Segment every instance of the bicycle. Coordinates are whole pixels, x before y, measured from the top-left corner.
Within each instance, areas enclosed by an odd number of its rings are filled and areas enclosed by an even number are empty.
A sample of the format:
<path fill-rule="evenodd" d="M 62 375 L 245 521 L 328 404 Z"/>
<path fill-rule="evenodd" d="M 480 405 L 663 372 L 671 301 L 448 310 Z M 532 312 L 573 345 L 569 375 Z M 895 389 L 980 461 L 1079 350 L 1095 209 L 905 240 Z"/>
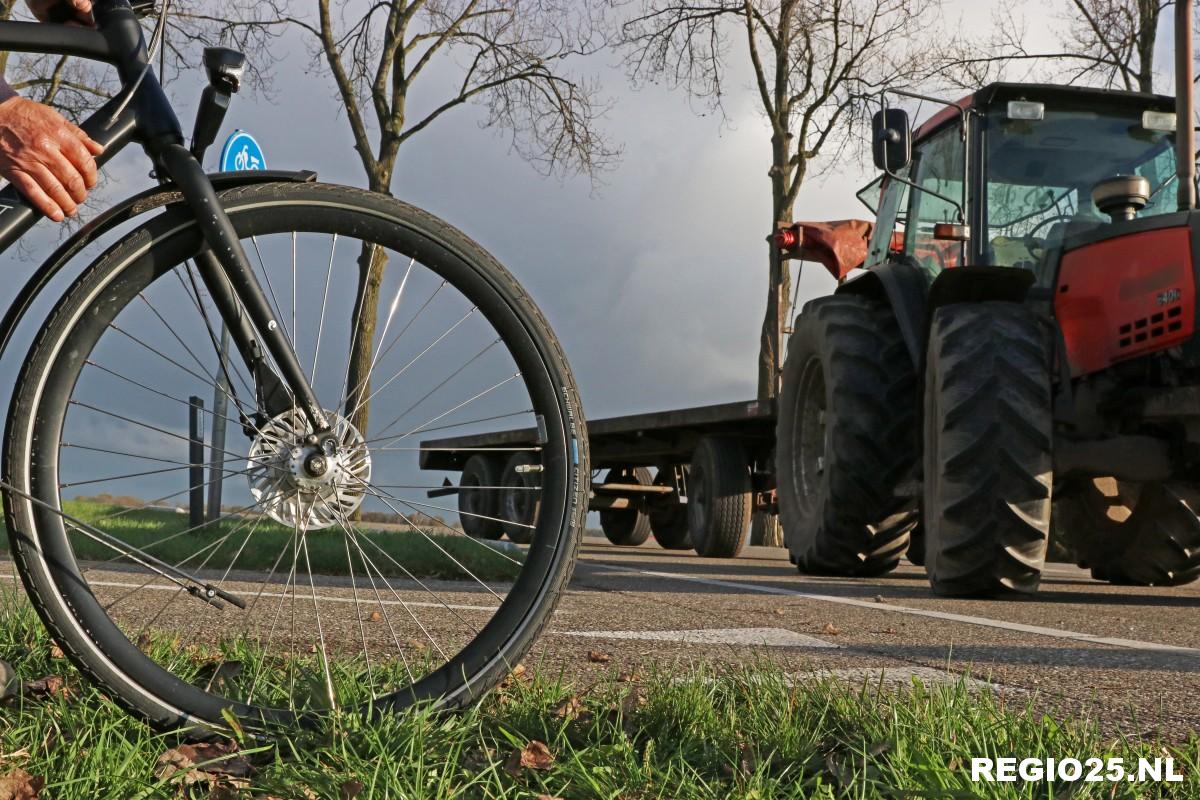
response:
<path fill-rule="evenodd" d="M 159 729 L 186 729 L 202 736 L 235 723 L 255 732 L 291 728 L 331 715 L 397 713 L 419 702 L 451 707 L 470 702 L 495 686 L 533 645 L 571 574 L 586 510 L 587 443 L 576 386 L 561 348 L 542 315 L 512 276 L 482 248 L 446 223 L 392 197 L 317 182 L 313 173 L 247 172 L 206 175 L 200 166 L 240 85 L 246 59 L 230 49 L 208 48 L 203 56 L 209 82 L 198 109 L 191 147 L 151 65 L 168 13 L 163 6 L 149 45 L 129 0 L 98 0 L 95 29 L 0 22 L 0 49 L 80 57 L 116 66 L 123 88 L 81 126 L 105 147 L 102 163 L 133 142 L 142 145 L 162 185 L 110 208 L 74 235 L 35 273 L 0 325 L 0 353 L 28 325 L 35 302 L 78 252 L 123 225 L 135 226 L 81 270 L 37 330 L 17 377 L 4 438 L 2 488 L 13 561 L 36 611 L 66 656 L 125 709 Z M 433 430 L 480 431 L 523 422 L 540 433 L 532 457 L 539 511 L 526 549 L 469 538 L 437 516 L 448 484 L 416 479 L 424 449 L 413 437 Z M 206 419 L 233 430 L 232 443 L 210 447 L 213 473 L 244 500 L 187 527 L 163 507 L 197 492 L 196 435 L 180 425 L 200 391 L 214 394 Z M 39 217 L 10 185 L 0 192 L 0 252 L 14 245 Z M 85 491 L 136 498 L 122 503 L 82 499 Z M 188 486 L 149 501 L 148 490 L 174 488 L 186 473 Z"/>

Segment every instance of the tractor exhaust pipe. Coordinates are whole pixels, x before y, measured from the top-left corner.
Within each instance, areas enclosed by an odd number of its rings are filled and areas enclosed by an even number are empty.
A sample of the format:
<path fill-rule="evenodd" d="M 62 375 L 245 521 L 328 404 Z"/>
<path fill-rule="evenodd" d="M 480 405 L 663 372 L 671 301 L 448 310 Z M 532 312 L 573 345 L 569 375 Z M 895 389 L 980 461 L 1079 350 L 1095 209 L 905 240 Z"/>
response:
<path fill-rule="evenodd" d="M 1178 190 L 1179 211 L 1192 210 L 1196 204 L 1196 186 L 1194 96 L 1193 0 L 1177 0 L 1175 5 L 1176 103 L 1177 129 L 1176 133 Z"/>

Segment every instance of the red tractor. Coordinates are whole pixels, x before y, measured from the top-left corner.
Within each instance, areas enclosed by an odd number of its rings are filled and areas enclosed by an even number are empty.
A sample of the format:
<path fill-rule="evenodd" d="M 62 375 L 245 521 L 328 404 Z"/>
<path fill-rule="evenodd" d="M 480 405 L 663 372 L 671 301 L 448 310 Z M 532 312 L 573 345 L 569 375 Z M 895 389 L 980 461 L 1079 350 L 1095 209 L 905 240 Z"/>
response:
<path fill-rule="evenodd" d="M 806 304 L 790 336 L 778 411 L 776 474 L 781 518 L 790 555 L 804 573 L 875 576 L 894 568 L 903 555 L 925 566 L 935 593 L 954 596 L 1036 591 L 1052 530 L 1095 578 L 1121 584 L 1176 585 L 1200 578 L 1200 340 L 1197 334 L 1200 216 L 1196 204 L 1192 87 L 1191 2 L 1179 2 L 1176 16 L 1178 97 L 1047 85 L 995 84 L 943 109 L 912 133 L 905 111 L 886 107 L 874 118 L 874 158 L 883 175 L 859 194 L 877 216 L 874 226 L 795 224 L 775 239 L 788 256 L 821 259 L 840 281 L 836 294 Z"/>

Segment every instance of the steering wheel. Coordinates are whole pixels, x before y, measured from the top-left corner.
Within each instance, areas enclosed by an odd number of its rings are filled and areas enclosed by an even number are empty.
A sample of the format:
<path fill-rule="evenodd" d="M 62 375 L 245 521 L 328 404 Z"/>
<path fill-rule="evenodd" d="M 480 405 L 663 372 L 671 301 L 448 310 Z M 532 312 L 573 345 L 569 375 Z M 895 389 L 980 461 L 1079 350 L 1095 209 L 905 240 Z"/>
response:
<path fill-rule="evenodd" d="M 1058 214 L 1042 220 L 1022 237 L 1023 243 L 1031 255 L 1039 260 L 1045 255 L 1045 239 L 1037 237 L 1038 232 L 1059 222 L 1068 222 L 1075 217 L 1070 214 Z"/>

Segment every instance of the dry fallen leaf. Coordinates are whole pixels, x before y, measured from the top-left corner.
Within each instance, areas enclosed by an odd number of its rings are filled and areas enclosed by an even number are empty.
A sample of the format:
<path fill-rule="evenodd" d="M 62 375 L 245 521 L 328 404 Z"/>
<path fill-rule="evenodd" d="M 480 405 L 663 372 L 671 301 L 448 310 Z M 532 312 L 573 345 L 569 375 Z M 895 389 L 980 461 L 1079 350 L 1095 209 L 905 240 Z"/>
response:
<path fill-rule="evenodd" d="M 630 671 L 620 673 L 617 680 L 622 683 L 635 683 L 641 681 L 641 675 L 635 669 Z"/>
<path fill-rule="evenodd" d="M 231 742 L 225 743 L 207 743 L 182 744 L 161 754 L 156 763 L 155 776 L 161 780 L 177 780 L 186 785 L 204 782 L 219 783 L 223 782 L 235 786 L 247 786 L 252 767 L 245 757 L 237 754 L 237 745 Z"/>
<path fill-rule="evenodd" d="M 49 650 L 49 654 L 52 659 L 61 659 L 65 658 L 65 654 L 63 650 L 56 644 L 52 644 Z"/>
<path fill-rule="evenodd" d="M 537 796 L 536 800 L 562 800 L 562 798 L 555 796 L 541 794 Z"/>
<path fill-rule="evenodd" d="M 342 783 L 339 790 L 341 800 L 353 800 L 359 796 L 363 791 L 365 787 L 361 781 L 355 780 L 349 780 Z"/>
<path fill-rule="evenodd" d="M 774 610 L 774 614 L 777 615 L 782 616 L 786 613 L 784 608 L 775 608 Z"/>
<path fill-rule="evenodd" d="M 840 635 L 841 631 L 832 623 L 827 623 L 822 630 L 823 634 L 834 636 Z"/>
<path fill-rule="evenodd" d="M 378 611 L 372 611 L 367 617 L 366 621 L 373 623 L 383 622 L 383 615 Z"/>
<path fill-rule="evenodd" d="M 143 633 L 138 636 L 136 646 L 141 650 L 145 650 L 151 645 L 151 639 L 149 633 Z"/>
<path fill-rule="evenodd" d="M 23 686 L 24 693 L 28 696 L 41 699 L 52 697 L 66 699 L 70 697 L 71 692 L 63 677 L 56 675 L 51 675 L 43 678 L 27 682 Z"/>
<path fill-rule="evenodd" d="M 526 769 L 543 770 L 549 770 L 555 760 L 554 756 L 543 742 L 532 740 L 522 749 L 513 751 L 506 762 L 504 768 L 507 772 L 515 777 L 520 775 L 522 770 Z"/>
<path fill-rule="evenodd" d="M 0 777 L 0 800 L 37 800 L 44 785 L 44 778 L 31 775 L 22 769 L 18 768 Z"/>
<path fill-rule="evenodd" d="M 418 639 L 407 639 L 405 642 L 406 647 L 412 650 L 423 653 L 429 648 L 425 641 Z"/>
<path fill-rule="evenodd" d="M 572 695 L 560 701 L 552 711 L 552 715 L 555 719 L 566 720 L 570 720 L 576 718 L 582 709 L 582 702 L 578 696 Z"/>
<path fill-rule="evenodd" d="M 588 652 L 588 658 L 591 663 L 607 663 L 611 661 L 611 656 L 606 652 L 593 650 Z"/>

